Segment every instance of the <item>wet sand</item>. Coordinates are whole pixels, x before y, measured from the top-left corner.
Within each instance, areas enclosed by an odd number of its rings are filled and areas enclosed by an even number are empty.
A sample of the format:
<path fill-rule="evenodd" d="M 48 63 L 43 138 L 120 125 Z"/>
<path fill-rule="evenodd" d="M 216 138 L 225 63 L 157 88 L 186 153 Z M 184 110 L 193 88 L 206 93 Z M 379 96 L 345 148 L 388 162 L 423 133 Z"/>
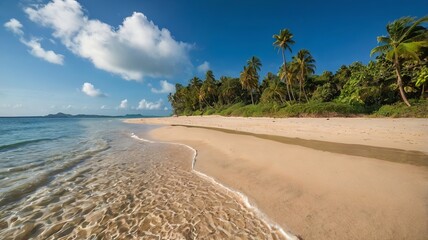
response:
<path fill-rule="evenodd" d="M 374 158 L 331 152 L 299 145 L 288 144 L 272 139 L 212 129 L 177 126 L 167 126 L 151 131 L 152 138 L 188 144 L 198 150 L 198 158 L 195 168 L 219 181 L 244 193 L 265 213 L 284 228 L 306 239 L 424 239 L 428 234 L 428 176 L 427 159 L 419 152 L 413 152 L 421 157 L 415 161 L 400 161 L 401 157 L 397 157 L 397 161 L 390 155 L 384 160 Z M 367 145 L 389 149 L 401 146 L 400 150 L 426 151 L 425 146 L 427 135 L 428 120 L 424 119 L 349 119 L 291 119 L 293 125 L 302 120 L 299 128 L 307 131 L 284 131 L 288 126 L 280 123 L 287 119 L 253 119 L 210 117 L 206 120 L 202 117 L 171 118 L 138 120 L 139 123 L 164 124 L 182 124 L 224 128 L 243 131 L 253 128 L 252 133 L 269 134 L 306 139 L 327 140 L 348 144 Z M 272 127 L 272 121 L 278 124 Z"/>

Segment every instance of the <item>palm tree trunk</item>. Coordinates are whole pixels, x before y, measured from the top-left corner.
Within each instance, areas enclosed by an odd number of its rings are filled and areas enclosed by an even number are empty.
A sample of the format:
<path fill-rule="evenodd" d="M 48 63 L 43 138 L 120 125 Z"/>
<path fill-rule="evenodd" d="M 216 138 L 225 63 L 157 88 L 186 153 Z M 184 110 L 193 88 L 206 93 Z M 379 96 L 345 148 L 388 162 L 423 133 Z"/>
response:
<path fill-rule="evenodd" d="M 423 101 L 424 97 L 425 88 L 425 84 L 426 83 L 422 84 L 422 87 L 420 99 L 422 99 Z"/>
<path fill-rule="evenodd" d="M 291 96 L 292 94 L 292 99 L 295 101 L 296 100 L 293 92 L 292 83 L 290 78 L 289 80 L 290 88 Z"/>
<path fill-rule="evenodd" d="M 309 102 L 306 92 L 304 86 L 303 87 L 303 92 L 307 103 L 308 102 Z"/>
<path fill-rule="evenodd" d="M 253 94 L 252 90 L 250 90 L 250 94 L 252 103 L 252 105 L 254 105 Z"/>
<path fill-rule="evenodd" d="M 284 49 L 282 49 L 283 65 L 284 71 L 284 75 L 286 86 L 288 97 L 290 101 L 291 99 L 290 91 L 289 87 L 289 84 L 287 78 L 288 78 L 287 75 L 286 63 Z"/>
<path fill-rule="evenodd" d="M 400 67 L 397 54 L 395 54 L 395 62 L 394 62 L 396 74 L 397 76 L 397 84 L 399 88 L 400 94 L 402 99 L 405 103 L 406 105 L 410 107 L 411 105 L 408 101 L 407 97 L 406 96 L 403 88 L 403 84 L 401 75 L 400 71 Z"/>
<path fill-rule="evenodd" d="M 308 102 L 308 98 L 304 87 L 304 81 L 305 83 L 304 79 L 305 79 L 302 71 L 302 81 L 301 82 L 303 83 L 301 83 L 304 96 L 305 96 L 306 102 Z"/>

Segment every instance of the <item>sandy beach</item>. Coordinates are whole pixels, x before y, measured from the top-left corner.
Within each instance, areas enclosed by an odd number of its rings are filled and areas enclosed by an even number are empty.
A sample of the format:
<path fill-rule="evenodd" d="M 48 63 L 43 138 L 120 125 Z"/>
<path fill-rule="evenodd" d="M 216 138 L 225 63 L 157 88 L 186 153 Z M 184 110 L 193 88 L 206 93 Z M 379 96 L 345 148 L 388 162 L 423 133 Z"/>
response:
<path fill-rule="evenodd" d="M 424 239 L 428 234 L 428 179 L 427 156 L 419 151 L 427 152 L 426 144 L 428 140 L 428 119 L 376 119 L 354 118 L 308 119 L 239 118 L 211 116 L 207 117 L 182 117 L 138 119 L 127 121 L 133 123 L 166 125 L 152 131 L 150 137 L 158 140 L 182 143 L 192 146 L 199 152 L 195 168 L 224 184 L 246 194 L 252 202 L 271 219 L 287 230 L 305 239 Z M 293 138 L 328 141 L 334 143 L 353 144 L 379 147 L 379 152 L 389 148 L 396 148 L 420 154 L 417 161 L 403 163 L 398 159 L 391 161 L 315 149 L 310 145 L 302 146 L 250 135 L 204 128 L 171 125 L 182 125 L 218 128 Z M 336 145 L 343 148 L 348 145 Z"/>

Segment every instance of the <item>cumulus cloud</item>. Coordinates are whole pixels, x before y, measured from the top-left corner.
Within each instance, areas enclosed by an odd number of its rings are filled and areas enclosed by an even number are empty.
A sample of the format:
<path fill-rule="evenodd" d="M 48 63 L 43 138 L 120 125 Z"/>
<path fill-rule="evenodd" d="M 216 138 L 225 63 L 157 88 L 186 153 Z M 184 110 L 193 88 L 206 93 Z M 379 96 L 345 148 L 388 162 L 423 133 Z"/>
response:
<path fill-rule="evenodd" d="M 119 106 L 120 109 L 124 109 L 128 108 L 128 101 L 129 100 L 126 99 L 122 100 Z"/>
<path fill-rule="evenodd" d="M 70 51 L 79 56 L 88 59 L 98 68 L 118 75 L 127 80 L 142 80 L 144 76 L 157 77 L 168 77 L 181 72 L 185 69 L 190 69 L 191 65 L 188 53 L 191 47 L 189 44 L 175 40 L 168 29 L 160 28 L 147 18 L 143 13 L 135 12 L 124 20 L 120 26 L 114 27 L 96 19 L 90 19 L 85 15 L 81 5 L 75 0 L 53 0 L 47 4 L 36 7 L 29 7 L 24 9 L 31 21 L 53 29 L 53 36 L 61 41 Z"/>
<path fill-rule="evenodd" d="M 19 35 L 19 41 L 28 47 L 29 47 L 29 53 L 34 56 L 42 59 L 51 63 L 62 65 L 63 65 L 64 60 L 64 56 L 60 54 L 58 54 L 51 50 L 46 50 L 41 46 L 40 39 L 34 38 L 30 40 L 26 40 L 24 37 L 24 33 L 22 30 L 23 25 L 17 20 L 13 18 L 4 24 L 5 28 L 9 30 L 18 35 Z"/>
<path fill-rule="evenodd" d="M 24 26 L 16 19 L 14 17 L 7 22 L 4 25 L 5 28 L 9 30 L 18 35 L 23 35 L 22 27 Z"/>
<path fill-rule="evenodd" d="M 162 101 L 161 99 L 155 102 L 151 102 L 146 100 L 147 99 L 142 99 L 139 103 L 139 107 L 138 105 L 137 109 L 144 110 L 157 110 L 161 109 L 162 105 Z"/>
<path fill-rule="evenodd" d="M 197 70 L 202 73 L 204 73 L 208 71 L 209 69 L 210 71 L 210 66 L 209 62 L 205 61 L 202 64 L 197 67 Z"/>
<path fill-rule="evenodd" d="M 154 93 L 171 93 L 175 91 L 175 87 L 174 85 L 170 83 L 165 80 L 161 80 L 160 83 L 161 88 L 159 89 L 151 88 L 151 91 Z"/>
<path fill-rule="evenodd" d="M 40 41 L 41 40 L 37 39 L 34 38 L 29 41 L 28 41 L 24 39 L 20 39 L 21 42 L 28 47 L 29 47 L 29 52 L 34 56 L 42 59 L 51 63 L 56 64 L 63 65 L 64 60 L 64 56 L 60 54 L 58 54 L 51 50 L 46 50 L 41 46 Z"/>
<path fill-rule="evenodd" d="M 101 92 L 101 90 L 95 88 L 93 84 L 86 82 L 82 85 L 82 87 L 81 91 L 87 95 L 91 97 L 103 97 L 107 96 L 105 94 Z"/>

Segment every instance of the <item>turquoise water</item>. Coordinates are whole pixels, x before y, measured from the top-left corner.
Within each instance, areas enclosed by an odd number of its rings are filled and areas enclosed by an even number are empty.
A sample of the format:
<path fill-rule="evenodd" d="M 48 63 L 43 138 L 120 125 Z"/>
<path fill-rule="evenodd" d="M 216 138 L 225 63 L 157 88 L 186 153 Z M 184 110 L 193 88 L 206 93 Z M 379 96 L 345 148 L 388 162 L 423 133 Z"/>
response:
<path fill-rule="evenodd" d="M 29 193 L 46 184 L 57 175 L 74 167 L 80 163 L 89 159 L 95 155 L 110 148 L 110 144 L 112 140 L 122 133 L 124 134 L 144 128 L 141 126 L 131 126 L 123 123 L 119 120 L 115 119 L 86 119 L 24 118 L 0 118 L 0 206 L 1 206 L 11 201 L 15 201 Z"/>
<path fill-rule="evenodd" d="M 192 167 L 196 154 L 195 150 L 185 145 L 147 141 L 147 132 L 155 126 L 123 123 L 117 119 L 0 118 L 0 239 L 234 239 L 285 239 L 284 232 L 277 226 L 264 219 L 262 215 L 246 202 L 244 197 L 216 183 L 201 173 L 197 174 Z"/>

